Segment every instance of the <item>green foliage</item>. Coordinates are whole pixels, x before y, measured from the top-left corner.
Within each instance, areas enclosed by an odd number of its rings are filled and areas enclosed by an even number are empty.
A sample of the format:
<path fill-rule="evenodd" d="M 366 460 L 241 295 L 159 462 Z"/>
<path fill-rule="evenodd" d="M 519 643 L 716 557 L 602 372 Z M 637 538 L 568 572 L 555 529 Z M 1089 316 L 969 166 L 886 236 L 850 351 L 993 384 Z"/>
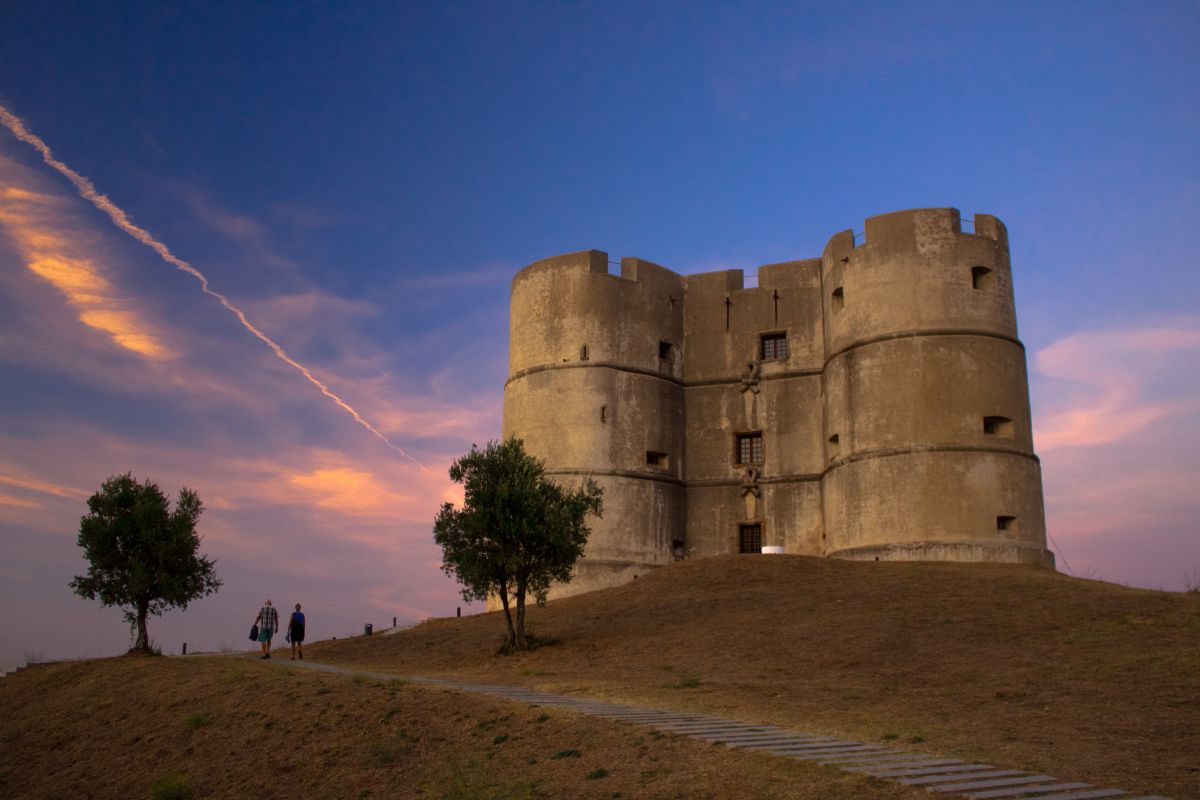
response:
<path fill-rule="evenodd" d="M 190 730 L 195 731 L 206 726 L 212 722 L 212 715 L 197 712 L 187 715 L 184 719 L 184 726 Z"/>
<path fill-rule="evenodd" d="M 553 759 L 559 760 L 567 758 L 577 758 L 581 757 L 581 752 L 576 749 L 565 749 L 560 751 L 551 757 Z"/>
<path fill-rule="evenodd" d="M 195 793 L 191 782 L 185 777 L 176 773 L 168 773 L 160 776 L 151 783 L 149 793 L 151 800 L 188 800 L 193 797 Z"/>
<path fill-rule="evenodd" d="M 108 478 L 88 501 L 89 514 L 81 518 L 78 540 L 90 565 L 87 576 L 76 576 L 70 585 L 81 597 L 100 600 L 104 606 L 120 606 L 137 634 L 134 651 L 151 652 L 146 625 L 147 614 L 160 615 L 169 607 L 186 608 L 190 601 L 214 593 L 221 585 L 215 574 L 215 563 L 198 554 L 200 539 L 195 528 L 203 507 L 195 491 L 181 489 L 174 511 L 158 486 L 150 480 L 140 484 L 128 473 Z"/>
<path fill-rule="evenodd" d="M 601 779 L 605 777 L 609 774 L 608 770 L 603 768 L 599 768 L 589 772 L 585 777 L 590 780 Z"/>
<path fill-rule="evenodd" d="M 524 618 L 526 596 L 532 596 L 542 605 L 552 582 L 570 582 L 575 563 L 583 553 L 590 531 L 586 523 L 587 514 L 602 514 L 602 489 L 588 477 L 577 488 L 566 488 L 545 478 L 543 463 L 524 452 L 522 440 L 511 438 L 502 443 L 490 442 L 484 450 L 475 448 L 450 466 L 450 479 L 464 485 L 464 502 L 461 510 L 446 502 L 434 520 L 434 539 L 443 550 L 443 571 L 460 582 L 466 602 L 498 596 L 505 611 L 509 648 L 524 649 L 528 647 Z M 510 599 L 516 599 L 516 625 L 510 610 Z"/>

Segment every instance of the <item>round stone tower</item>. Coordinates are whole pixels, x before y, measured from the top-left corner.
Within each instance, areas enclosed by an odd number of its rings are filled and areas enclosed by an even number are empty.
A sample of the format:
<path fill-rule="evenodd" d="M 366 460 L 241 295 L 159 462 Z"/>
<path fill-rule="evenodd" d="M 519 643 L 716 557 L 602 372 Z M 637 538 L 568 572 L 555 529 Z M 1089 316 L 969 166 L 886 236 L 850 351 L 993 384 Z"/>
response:
<path fill-rule="evenodd" d="M 973 233 L 965 233 L 955 209 L 916 209 L 878 216 L 865 221 L 865 241 L 846 230 L 830 239 L 822 258 L 822 294 L 826 359 L 823 368 L 825 467 L 822 480 L 825 555 L 852 559 L 994 561 L 1053 565 L 1053 556 L 1047 549 L 1039 463 L 1033 451 L 1024 349 L 1017 338 L 1006 228 L 994 216 L 976 215 Z"/>
<path fill-rule="evenodd" d="M 682 477 L 684 414 L 682 383 L 684 281 L 675 273 L 640 259 L 622 258 L 620 276 L 610 274 L 607 253 L 590 250 L 541 260 L 521 270 L 513 279 L 511 296 L 509 377 L 505 387 L 503 435 L 523 438 L 527 452 L 545 461 L 548 475 L 568 484 L 589 474 L 604 488 L 603 517 L 590 520 L 592 533 L 574 581 L 553 591 L 558 597 L 624 583 L 647 570 L 669 563 L 684 540 L 685 499 Z"/>

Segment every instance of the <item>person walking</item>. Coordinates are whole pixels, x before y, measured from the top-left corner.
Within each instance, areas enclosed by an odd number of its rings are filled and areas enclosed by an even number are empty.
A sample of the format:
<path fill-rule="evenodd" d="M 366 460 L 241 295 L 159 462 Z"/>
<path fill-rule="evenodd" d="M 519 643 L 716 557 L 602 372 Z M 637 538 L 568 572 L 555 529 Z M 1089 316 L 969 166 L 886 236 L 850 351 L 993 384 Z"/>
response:
<path fill-rule="evenodd" d="M 298 656 L 302 661 L 303 657 L 302 646 L 305 634 L 305 616 L 301 610 L 301 604 L 297 603 L 294 611 L 291 615 L 287 634 L 287 638 L 291 644 L 292 652 L 291 659 L 295 660 Z"/>
<path fill-rule="evenodd" d="M 272 601 L 268 598 L 258 613 L 256 620 L 259 631 L 258 639 L 263 653 L 259 658 L 266 659 L 271 658 L 270 651 L 273 634 L 279 627 L 279 619 L 277 610 L 272 605 Z"/>

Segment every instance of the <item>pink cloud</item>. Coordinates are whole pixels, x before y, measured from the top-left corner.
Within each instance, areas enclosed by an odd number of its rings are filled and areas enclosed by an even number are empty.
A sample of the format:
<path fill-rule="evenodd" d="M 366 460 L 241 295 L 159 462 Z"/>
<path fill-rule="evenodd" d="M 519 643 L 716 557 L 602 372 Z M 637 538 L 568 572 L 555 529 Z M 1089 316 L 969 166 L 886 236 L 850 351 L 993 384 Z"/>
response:
<path fill-rule="evenodd" d="M 1195 322 L 1175 326 L 1086 332 L 1069 336 L 1038 351 L 1033 358 L 1034 370 L 1056 389 L 1044 398 L 1048 403 L 1035 419 L 1035 440 L 1040 453 L 1061 447 L 1111 444 L 1169 418 L 1194 411 L 1200 403 L 1198 396 L 1152 396 L 1151 383 L 1160 381 L 1167 370 L 1195 374 L 1200 368 L 1200 329 Z"/>
<path fill-rule="evenodd" d="M 1185 319 L 1162 324 L 1093 331 L 1069 336 L 1038 351 L 1033 358 L 1032 386 L 1035 403 L 1035 443 L 1042 460 L 1048 528 L 1061 565 L 1077 574 L 1153 587 L 1183 589 L 1186 570 L 1200 568 L 1200 539 L 1195 528 L 1200 517 L 1200 462 L 1195 458 L 1200 446 L 1200 321 Z"/>

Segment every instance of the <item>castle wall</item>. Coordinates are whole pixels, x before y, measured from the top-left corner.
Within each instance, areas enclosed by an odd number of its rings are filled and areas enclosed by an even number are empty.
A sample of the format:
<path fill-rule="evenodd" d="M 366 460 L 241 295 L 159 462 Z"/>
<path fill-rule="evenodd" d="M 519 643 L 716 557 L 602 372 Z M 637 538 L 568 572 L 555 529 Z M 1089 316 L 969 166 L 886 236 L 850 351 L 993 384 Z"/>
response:
<path fill-rule="evenodd" d="M 744 525 L 759 526 L 762 545 L 782 545 L 786 552 L 863 559 L 919 559 L 1054 564 L 1046 545 L 1040 469 L 1033 451 L 1024 350 L 1017 338 L 1006 230 L 996 217 L 976 215 L 973 233 L 964 233 L 955 209 L 917 209 L 867 219 L 864 242 L 848 231 L 833 236 L 821 258 L 760 266 L 757 287 L 745 288 L 740 270 L 681 276 L 644 260 L 622 258 L 620 277 L 610 274 L 607 254 L 592 250 L 546 259 L 524 269 L 513 279 L 509 378 L 505 393 L 504 436 L 520 436 L 556 480 L 571 482 L 591 474 L 605 489 L 604 516 L 592 524 L 593 533 L 575 581 L 552 596 L 618 584 L 675 559 L 738 552 Z M 737 444 L 739 436 L 759 437 L 750 464 Z"/>

